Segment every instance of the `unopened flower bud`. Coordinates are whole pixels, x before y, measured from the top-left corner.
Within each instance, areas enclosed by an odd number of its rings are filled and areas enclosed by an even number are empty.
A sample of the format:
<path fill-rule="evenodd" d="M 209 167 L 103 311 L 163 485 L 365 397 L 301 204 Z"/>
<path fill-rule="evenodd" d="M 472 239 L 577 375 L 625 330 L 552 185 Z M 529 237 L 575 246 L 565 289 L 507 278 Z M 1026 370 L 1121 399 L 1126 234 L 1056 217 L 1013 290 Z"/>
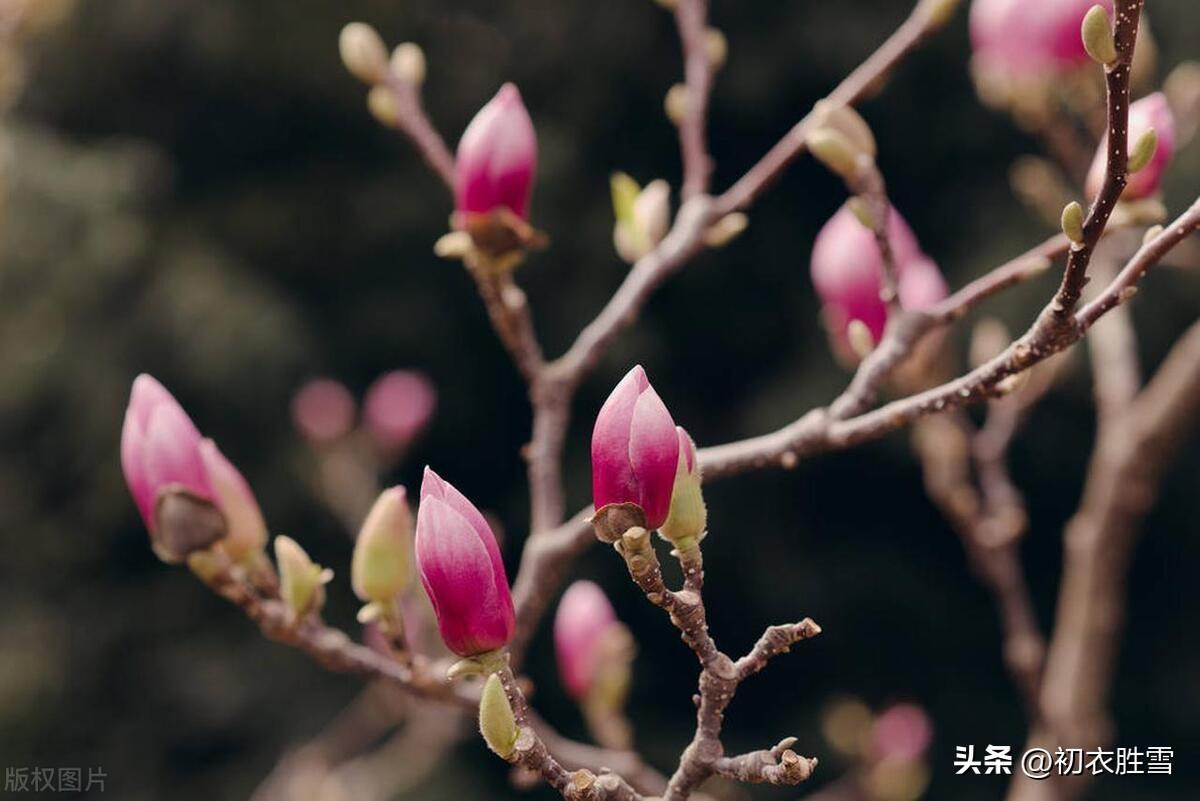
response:
<path fill-rule="evenodd" d="M 184 562 L 189 555 L 221 541 L 228 554 L 239 561 L 263 550 L 267 531 L 255 497 L 241 474 L 220 452 L 215 443 L 204 438 L 174 397 L 157 381 L 144 373 L 134 381 L 121 435 L 121 463 L 126 482 L 149 533 L 156 555 L 170 563 Z"/>
<path fill-rule="evenodd" d="M 513 755 L 519 733 L 512 708 L 499 676 L 493 673 L 486 680 L 481 696 L 479 711 L 479 723 L 480 731 L 489 749 L 502 758 L 507 759 Z"/>
<path fill-rule="evenodd" d="M 677 126 L 681 124 L 686 117 L 688 104 L 688 89 L 685 84 L 677 83 L 670 88 L 664 98 L 664 110 L 669 120 Z"/>
<path fill-rule="evenodd" d="M 661 535 L 680 549 L 694 546 L 707 530 L 707 512 L 701 488 L 701 473 L 694 442 L 684 428 L 676 426 L 679 443 L 679 459 L 668 518 L 660 528 Z"/>
<path fill-rule="evenodd" d="M 1175 118 L 1164 94 L 1157 92 L 1140 99 L 1130 105 L 1128 113 L 1128 137 L 1129 147 L 1128 166 L 1129 178 L 1120 199 L 1127 202 L 1147 198 L 1157 193 L 1175 154 L 1177 136 Z M 1095 197 L 1101 189 L 1107 160 L 1107 137 L 1100 145 L 1087 176 L 1086 191 L 1089 197 Z"/>
<path fill-rule="evenodd" d="M 748 227 L 748 216 L 741 212 L 732 212 L 723 216 L 705 231 L 704 240 L 709 247 L 716 248 L 724 247 L 743 232 Z"/>
<path fill-rule="evenodd" d="M 376 85 L 371 88 L 367 96 L 368 110 L 375 119 L 382 124 L 391 127 L 396 127 L 399 122 L 400 112 L 398 102 L 393 91 L 385 85 Z"/>
<path fill-rule="evenodd" d="M 930 29 L 937 29 L 946 25 L 956 12 L 962 0 L 923 0 L 922 10 L 926 17 Z"/>
<path fill-rule="evenodd" d="M 831 128 L 822 127 L 812 132 L 807 139 L 807 146 L 813 156 L 830 170 L 848 182 L 856 178 L 858 171 L 857 151 L 850 139 L 840 132 Z"/>
<path fill-rule="evenodd" d="M 380 83 L 384 78 L 388 63 L 387 52 L 382 40 L 374 28 L 363 22 L 351 22 L 344 27 L 339 36 L 339 51 L 343 62 L 349 72 L 365 83 L 372 84 Z"/>
<path fill-rule="evenodd" d="M 988 71 L 999 71 L 1011 77 L 1022 76 L 1055 75 L 1087 63 L 1088 55 L 1080 35 L 1083 21 L 1097 0 L 1055 0 L 1037 3 L 1033 14 L 1027 0 L 973 0 L 970 15 L 970 35 L 975 59 Z M 1101 10 L 1112 12 L 1112 0 L 1100 0 Z"/>
<path fill-rule="evenodd" d="M 871 746 L 875 756 L 881 760 L 892 760 L 905 763 L 911 763 L 921 758 L 929 747 L 933 734 L 933 727 L 928 715 L 921 707 L 910 703 L 899 703 L 888 708 L 876 717 L 871 728 Z"/>
<path fill-rule="evenodd" d="M 1084 16 L 1081 25 L 1081 36 L 1084 48 L 1095 61 L 1102 65 L 1109 65 L 1116 61 L 1117 55 L 1111 20 L 1105 8 L 1099 5 L 1093 5 Z"/>
<path fill-rule="evenodd" d="M 569 696 L 577 701 L 584 701 L 595 687 L 598 672 L 601 641 L 608 630 L 619 625 L 614 610 L 601 588 L 591 581 L 577 581 L 568 588 L 561 599 L 554 619 L 554 641 L 559 673 L 564 687 Z"/>
<path fill-rule="evenodd" d="M 215 503 L 225 518 L 226 532 L 221 544 L 222 549 L 236 561 L 244 561 L 252 559 L 264 550 L 267 539 L 266 523 L 256 499 L 249 485 L 239 471 L 221 452 L 211 439 L 203 439 L 199 446 L 199 451 L 213 490 Z"/>
<path fill-rule="evenodd" d="M 418 569 L 422 584 L 433 605 L 442 639 L 449 649 L 460 656 L 471 657 L 500 649 L 512 638 L 515 626 L 515 614 L 504 566 L 494 534 L 479 510 L 455 488 L 427 467 L 422 484 L 416 527 L 415 547 Z"/>
<path fill-rule="evenodd" d="M 428 425 L 433 416 L 437 402 L 437 391 L 432 381 L 424 373 L 412 370 L 394 370 L 383 374 L 372 383 L 365 394 L 363 404 L 363 420 L 367 431 L 378 444 L 385 448 L 396 449 L 409 445 Z"/>
<path fill-rule="evenodd" d="M 1084 212 L 1082 206 L 1076 201 L 1072 201 L 1064 207 L 1061 218 L 1061 227 L 1063 232 L 1072 243 L 1079 244 L 1084 241 L 1084 232 L 1083 228 L 1084 218 Z"/>
<path fill-rule="evenodd" d="M 679 457 L 679 441 L 671 415 L 649 382 L 641 365 L 634 367 L 614 389 L 598 413 L 593 431 L 591 449 L 594 505 L 598 512 L 610 504 L 634 504 L 643 511 L 648 528 L 658 528 L 667 520 Z"/>
<path fill-rule="evenodd" d="M 862 351 L 873 349 L 881 338 L 887 321 L 888 307 L 881 297 L 884 262 L 873 231 L 857 218 L 850 203 L 844 205 L 823 227 L 814 243 L 810 267 L 814 287 L 823 305 L 825 319 L 836 351 L 851 361 L 862 358 Z M 894 207 L 889 207 L 886 231 L 896 271 L 900 306 L 905 309 L 924 310 L 934 305 L 946 296 L 948 289 L 935 263 L 922 251 L 914 233 Z M 865 326 L 866 337 L 861 331 L 851 337 L 850 329 L 855 320 Z"/>
<path fill-rule="evenodd" d="M 361 601 L 387 605 L 409 586 L 412 572 L 413 524 L 404 487 L 396 486 L 384 491 L 376 501 L 363 524 L 356 539 L 351 568 L 351 578 L 354 592 Z"/>
<path fill-rule="evenodd" d="M 291 403 L 291 415 L 294 426 L 303 437 L 313 443 L 320 445 L 334 441 L 349 433 L 353 426 L 356 412 L 355 402 L 348 389 L 338 381 L 326 378 L 318 378 L 307 382 L 293 397 Z"/>
<path fill-rule="evenodd" d="M 851 351 L 860 361 L 866 358 L 874 349 L 876 341 L 868 325 L 860 319 L 855 318 L 850 320 L 846 328 L 846 339 Z"/>
<path fill-rule="evenodd" d="M 275 538 L 274 547 L 280 579 L 280 591 L 282 599 L 296 620 L 300 620 L 313 613 L 319 612 L 324 604 L 325 596 L 324 585 L 332 579 L 332 571 L 315 564 L 301 546 L 289 537 L 281 535 Z"/>
<path fill-rule="evenodd" d="M 425 80 L 427 68 L 425 54 L 420 46 L 411 42 L 406 42 L 398 45 L 393 50 L 390 61 L 390 68 L 393 73 L 402 80 L 416 87 L 421 86 Z"/>
<path fill-rule="evenodd" d="M 659 244 L 666 234 L 670 221 L 670 186 L 663 180 L 654 180 L 644 188 L 640 188 L 632 178 L 622 172 L 612 175 L 611 186 L 615 218 L 614 229 L 614 245 L 620 257 L 630 263 L 635 262 Z"/>
<path fill-rule="evenodd" d="M 715 70 L 719 69 L 725 64 L 728 54 L 728 42 L 726 37 L 720 29 L 713 27 L 708 27 L 705 32 L 705 46 L 711 68 Z"/>
<path fill-rule="evenodd" d="M 507 82 L 488 103 L 475 115 L 459 142 L 456 158 L 455 189 L 456 210 L 461 213 L 483 214 L 505 207 L 523 221 L 528 219 L 528 210 L 538 153 L 536 133 L 516 85 Z"/>
<path fill-rule="evenodd" d="M 877 144 L 873 133 L 869 125 L 861 115 L 851 106 L 834 103 L 828 100 L 822 100 L 815 103 L 814 110 L 820 122 L 818 127 L 830 129 L 839 133 L 849 141 L 854 151 L 874 159 L 877 154 Z"/>

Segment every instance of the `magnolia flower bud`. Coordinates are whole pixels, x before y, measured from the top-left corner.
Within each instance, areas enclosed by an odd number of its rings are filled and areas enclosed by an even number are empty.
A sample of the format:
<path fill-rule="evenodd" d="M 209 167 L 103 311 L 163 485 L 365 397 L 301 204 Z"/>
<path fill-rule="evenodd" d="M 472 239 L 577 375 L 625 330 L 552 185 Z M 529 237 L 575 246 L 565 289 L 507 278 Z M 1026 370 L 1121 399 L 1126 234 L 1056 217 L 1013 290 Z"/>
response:
<path fill-rule="evenodd" d="M 225 519 L 226 533 L 221 542 L 221 548 L 236 561 L 244 561 L 262 552 L 267 542 L 267 527 L 258 503 L 246 480 L 233 464 L 223 455 L 211 439 L 203 439 L 199 446 L 199 452 L 213 491 L 215 502 Z"/>
<path fill-rule="evenodd" d="M 1027 0 L 974 0 L 970 13 L 970 33 L 974 56 L 981 69 L 1014 78 L 1024 78 L 1032 76 L 1053 76 L 1087 63 L 1088 57 L 1081 36 L 1082 22 L 1097 0 L 1042 0 L 1032 3 Z M 1113 12 L 1112 0 L 1101 0 L 1102 11 Z"/>
<path fill-rule="evenodd" d="M 920 759 L 929 747 L 933 734 L 933 727 L 928 715 L 920 706 L 908 703 L 899 703 L 888 708 L 876 717 L 871 728 L 871 748 L 877 758 L 883 760 L 893 760 L 907 763 Z"/>
<path fill-rule="evenodd" d="M 371 88 L 367 96 L 367 105 L 369 113 L 381 124 L 391 127 L 398 127 L 400 118 L 400 106 L 394 92 L 388 87 L 384 85 L 376 85 Z"/>
<path fill-rule="evenodd" d="M 554 621 L 554 641 L 560 677 L 567 694 L 578 702 L 584 700 L 593 688 L 597 670 L 598 649 L 602 638 L 608 629 L 619 625 L 614 610 L 601 588 L 591 581 L 582 580 L 572 584 L 564 594 L 559 604 Z"/>
<path fill-rule="evenodd" d="M 504 567 L 494 534 L 479 510 L 455 488 L 427 467 L 421 489 L 421 501 L 417 515 L 415 549 L 418 568 L 422 584 L 433 605 L 442 639 L 450 650 L 463 657 L 475 656 L 500 649 L 511 640 L 515 625 L 515 614 Z"/>
<path fill-rule="evenodd" d="M 881 337 L 887 320 L 887 305 L 881 297 L 884 263 L 873 232 L 861 223 L 849 205 L 844 205 L 821 230 L 814 243 L 810 266 L 814 287 L 824 306 L 824 314 L 836 349 L 846 355 L 857 354 L 848 337 L 848 330 L 853 321 L 860 321 L 870 335 L 871 343 L 877 343 Z M 946 297 L 947 286 L 936 265 L 921 249 L 913 232 L 895 209 L 889 208 L 887 232 L 896 270 L 900 305 L 905 309 L 924 310 Z"/>
<path fill-rule="evenodd" d="M 748 226 L 748 216 L 741 212 L 732 212 L 723 216 L 704 232 L 704 241 L 709 247 L 718 248 L 723 247 L 740 235 Z"/>
<path fill-rule="evenodd" d="M 213 494 L 210 481 L 199 451 L 201 436 L 194 424 L 172 395 L 157 381 L 146 373 L 135 378 L 123 425 L 121 443 L 121 465 L 128 487 L 146 526 L 152 537 L 157 528 L 155 510 L 160 491 L 172 486 L 179 487 L 202 499 L 212 500 Z"/>
<path fill-rule="evenodd" d="M 475 116 L 462 136 L 457 150 L 455 188 L 456 210 L 461 213 L 487 213 L 505 207 L 523 221 L 528 218 L 528 208 L 537 159 L 537 142 L 534 127 L 516 86 L 506 82 L 497 93 Z"/>
<path fill-rule="evenodd" d="M 1079 244 L 1084 241 L 1084 212 L 1082 206 L 1076 201 L 1072 201 L 1064 207 L 1061 218 L 1061 227 L 1063 232 L 1072 243 Z"/>
<path fill-rule="evenodd" d="M 280 581 L 280 592 L 282 599 L 297 621 L 313 613 L 319 612 L 324 604 L 325 596 L 324 585 L 332 579 L 333 572 L 314 563 L 300 545 L 293 539 L 283 535 L 275 537 L 274 546 Z"/>
<path fill-rule="evenodd" d="M 326 378 L 319 378 L 307 382 L 293 397 L 291 403 L 291 415 L 294 426 L 301 435 L 311 442 L 319 445 L 337 440 L 349 432 L 353 426 L 356 412 L 355 402 L 348 389 L 338 381 Z"/>
<path fill-rule="evenodd" d="M 1102 65 L 1109 65 L 1116 61 L 1117 54 L 1112 27 L 1112 22 L 1106 9 L 1099 5 L 1093 5 L 1084 16 L 1081 25 L 1081 39 L 1086 52 L 1097 62 Z"/>
<path fill-rule="evenodd" d="M 436 390 L 431 380 L 423 373 L 407 370 L 395 370 L 382 375 L 373 382 L 365 394 L 363 405 L 363 418 L 366 429 L 377 443 L 386 448 L 400 448 L 406 446 L 425 429 L 433 415 L 437 400 Z"/>
<path fill-rule="evenodd" d="M 664 110 L 669 120 L 677 126 L 681 124 L 687 115 L 688 99 L 688 87 L 682 83 L 678 83 L 671 86 L 664 98 Z"/>
<path fill-rule="evenodd" d="M 1130 104 L 1128 115 L 1129 179 L 1120 199 L 1126 201 L 1139 200 L 1156 194 L 1175 155 L 1177 135 L 1174 116 L 1164 94 L 1159 91 Z M 1086 191 L 1089 197 L 1097 196 L 1103 183 L 1107 157 L 1107 138 L 1100 145 L 1087 176 Z"/>
<path fill-rule="evenodd" d="M 352 587 L 361 601 L 388 604 L 408 586 L 411 579 L 413 524 L 404 486 L 396 486 L 382 492 L 372 507 L 357 536 L 352 560 L 351 573 Z"/>
<path fill-rule="evenodd" d="M 626 262 L 633 263 L 657 246 L 666 234 L 670 224 L 670 188 L 666 181 L 660 180 L 651 181 L 645 188 L 640 188 L 632 178 L 622 172 L 612 175 L 611 185 L 615 219 L 613 238 L 618 255 Z"/>
<path fill-rule="evenodd" d="M 156 555 L 170 563 L 184 562 L 191 553 L 207 549 L 219 540 L 231 557 L 240 560 L 262 550 L 266 537 L 266 527 L 253 493 L 237 469 L 222 455 L 213 441 L 204 439 L 182 407 L 160 383 L 144 373 L 134 381 L 122 431 L 121 462 L 125 479 L 150 536 Z"/>
<path fill-rule="evenodd" d="M 707 513 L 701 487 L 701 475 L 694 442 L 684 428 L 676 426 L 679 443 L 679 458 L 669 514 L 660 531 L 661 535 L 679 548 L 692 547 L 705 532 L 707 524 Z"/>
<path fill-rule="evenodd" d="M 481 696 L 479 712 L 479 723 L 480 731 L 489 749 L 502 758 L 507 759 L 513 754 L 519 733 L 512 707 L 508 699 L 499 676 L 493 673 L 487 678 Z"/>
<path fill-rule="evenodd" d="M 641 365 L 634 367 L 614 389 L 598 413 L 593 431 L 591 449 L 594 504 L 598 512 L 610 504 L 633 504 L 640 508 L 645 517 L 647 527 L 657 528 L 667 520 L 679 457 L 679 442 L 671 415 L 649 382 Z"/>
<path fill-rule="evenodd" d="M 413 42 L 406 42 L 398 45 L 394 48 L 390 61 L 390 70 L 398 77 L 414 86 L 421 86 L 425 79 L 427 68 L 425 55 L 421 47 Z"/>
<path fill-rule="evenodd" d="M 713 27 L 708 27 L 705 32 L 705 48 L 712 70 L 720 69 L 726 62 L 728 55 L 728 39 L 720 29 Z"/>
<path fill-rule="evenodd" d="M 370 25 L 360 22 L 351 22 L 344 27 L 339 36 L 339 51 L 344 65 L 356 77 L 367 84 L 376 84 L 383 80 L 388 64 L 387 51 L 378 33 Z"/>

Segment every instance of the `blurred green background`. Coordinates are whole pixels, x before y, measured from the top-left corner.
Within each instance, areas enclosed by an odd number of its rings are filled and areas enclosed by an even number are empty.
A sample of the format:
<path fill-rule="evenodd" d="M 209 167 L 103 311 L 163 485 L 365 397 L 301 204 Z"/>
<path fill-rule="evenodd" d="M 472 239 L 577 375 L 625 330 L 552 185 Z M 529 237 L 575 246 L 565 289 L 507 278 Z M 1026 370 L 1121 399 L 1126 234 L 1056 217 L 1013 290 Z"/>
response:
<path fill-rule="evenodd" d="M 141 370 L 158 376 L 252 481 L 274 531 L 289 533 L 336 572 L 328 617 L 353 628 L 348 544 L 336 520 L 307 491 L 312 456 L 291 429 L 289 397 L 306 378 L 330 374 L 359 392 L 381 371 L 404 366 L 429 372 L 441 398 L 434 425 L 390 480 L 415 486 L 426 461 L 506 523 L 509 566 L 515 566 L 528 509 L 519 447 L 530 434 L 524 388 L 495 339 L 467 274 L 431 253 L 450 213 L 448 198 L 405 141 L 366 114 L 363 88 L 341 68 L 335 38 L 347 20 L 371 21 L 389 42 L 418 41 L 428 54 L 427 106 L 452 146 L 473 112 L 507 79 L 520 85 L 542 145 L 532 220 L 554 240 L 519 271 L 548 351 L 560 353 L 621 280 L 626 268 L 612 253 L 608 173 L 679 181 L 677 138 L 661 112 L 663 92 L 681 76 L 673 21 L 649 0 L 585 3 L 518 1 L 79 0 L 62 21 L 12 43 L 5 58 L 12 103 L 3 120 L 5 197 L 0 227 L 0 764 L 7 766 L 104 766 L 108 794 L 121 799 L 246 799 L 288 745 L 312 736 L 360 687 L 355 679 L 326 674 L 298 653 L 271 643 L 185 572 L 156 562 L 118 470 L 117 443 L 130 381 Z M 811 614 L 826 632 L 745 685 L 728 715 L 728 742 L 737 751 L 765 746 L 790 733 L 823 763 L 812 783 L 797 790 L 751 789 L 756 799 L 801 797 L 844 770 L 819 731 L 820 712 L 836 695 L 857 695 L 876 707 L 903 698 L 925 705 L 937 726 L 928 799 L 1000 799 L 1005 779 L 953 775 L 954 745 L 1023 744 L 1021 707 L 1002 667 L 991 599 L 969 574 L 959 541 L 924 495 L 906 432 L 839 454 L 810 458 L 793 471 L 747 475 L 712 486 L 708 552 L 711 626 L 729 652 L 743 652 L 767 624 Z M 769 430 L 834 397 L 848 377 L 828 355 L 806 269 L 813 235 L 844 199 L 844 189 L 820 167 L 803 159 L 752 212 L 750 229 L 727 249 L 704 254 L 662 289 L 580 392 L 566 456 L 571 508 L 588 502 L 587 438 L 595 409 L 631 363 L 642 362 L 676 417 L 705 445 Z M 955 286 L 1052 232 L 1012 198 L 1006 173 L 1013 160 L 1039 144 L 976 100 L 969 78 L 965 12 L 901 68 L 883 94 L 861 108 L 877 134 L 891 195 Z M 1120 745 L 1176 747 L 1175 776 L 1108 777 L 1092 788 L 1093 799 L 1192 799 L 1200 790 L 1196 753 L 1200 714 L 1200 601 L 1193 578 L 1200 561 L 1200 453 L 1187 447 L 1171 469 L 1132 570 L 1129 622 L 1114 701 Z M 710 131 L 717 188 L 728 185 L 905 17 L 905 1 L 715 3 L 710 16 L 730 39 L 730 60 L 715 84 Z M 1059 571 L 1062 525 L 1075 507 L 1093 431 L 1090 383 L 1080 356 L 1015 444 L 1011 462 L 1034 521 L 1023 551 L 1043 622 L 1050 624 Z M 695 664 L 665 620 L 646 605 L 609 551 L 593 548 L 574 571 L 602 582 L 641 646 L 631 710 L 645 754 L 666 769 L 691 734 Z M 1147 367 L 1195 317 L 1200 284 L 1195 270 L 1158 270 L 1133 305 Z M 501 764 L 470 736 L 406 798 L 514 798 Z M 1159 76 L 1198 50 L 1194 0 L 1151 0 L 1151 26 L 1160 48 Z M 530 656 L 541 712 L 569 734 L 584 734 L 578 714 L 557 688 L 545 626 Z M 985 311 L 1023 328 L 1053 284 L 1055 273 L 990 303 Z M 1167 186 L 1167 205 L 1177 214 L 1200 187 L 1200 158 L 1195 147 L 1183 152 Z"/>

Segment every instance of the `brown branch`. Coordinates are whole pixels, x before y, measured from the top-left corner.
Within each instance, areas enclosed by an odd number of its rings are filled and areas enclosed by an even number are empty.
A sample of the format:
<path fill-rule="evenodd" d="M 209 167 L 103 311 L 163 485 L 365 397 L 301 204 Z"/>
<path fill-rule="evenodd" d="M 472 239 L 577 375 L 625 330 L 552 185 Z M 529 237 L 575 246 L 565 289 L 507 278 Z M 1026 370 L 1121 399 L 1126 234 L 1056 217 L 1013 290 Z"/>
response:
<path fill-rule="evenodd" d="M 853 105 L 870 93 L 899 63 L 919 46 L 938 26 L 934 3 L 920 0 L 903 23 L 875 52 L 840 83 L 825 99 L 832 106 Z M 716 199 L 715 212 L 720 215 L 744 209 L 755 201 L 776 178 L 799 156 L 804 153 L 808 137 L 819 123 L 819 116 L 811 111 L 795 125 L 754 165 L 737 181 Z"/>
<path fill-rule="evenodd" d="M 1176 344 L 1149 385 L 1121 411 L 1102 418 L 1080 508 L 1066 526 L 1064 544 L 1064 572 L 1042 688 L 1042 700 L 1047 724 L 1031 733 L 1030 747 L 1095 747 L 1111 740 L 1112 728 L 1108 709 L 1124 612 L 1125 580 L 1141 523 L 1153 502 L 1165 464 L 1194 428 L 1200 404 L 1200 323 L 1194 324 Z M 1085 786 L 1083 777 L 1055 777 L 1039 783 L 1017 777 L 1008 796 L 1014 801 L 1072 800 Z"/>
<path fill-rule="evenodd" d="M 763 783 L 791 786 L 801 783 L 810 777 L 817 760 L 809 760 L 796 754 L 791 748 L 797 739 L 789 736 L 773 747 L 733 757 L 722 757 L 713 763 L 713 772 L 717 775 L 747 783 Z"/>
<path fill-rule="evenodd" d="M 400 663 L 367 647 L 355 643 L 343 632 L 325 624 L 312 614 L 298 622 L 284 603 L 276 598 L 260 596 L 259 592 L 226 567 L 201 577 L 215 592 L 240 607 L 267 638 L 301 650 L 330 672 L 354 674 L 387 682 L 421 698 L 431 699 L 472 711 L 478 708 L 480 688 L 476 685 L 454 684 L 445 679 L 445 665 L 416 657 L 411 663 Z M 617 752 L 569 741 L 530 712 L 528 717 L 531 732 L 543 743 L 550 742 L 570 749 L 573 763 L 595 770 L 616 764 L 626 767 L 629 775 L 646 784 L 638 790 L 665 786 L 666 780 L 647 766 L 633 752 Z"/>
<path fill-rule="evenodd" d="M 396 112 L 394 126 L 405 134 L 426 163 L 441 180 L 449 192 L 453 195 L 455 180 L 455 161 L 444 140 L 430 121 L 423 107 L 417 87 L 412 83 L 402 78 L 389 69 L 385 71 L 384 85 L 392 94 L 396 102 Z"/>
<path fill-rule="evenodd" d="M 679 0 L 674 12 L 684 55 L 685 76 L 687 91 L 684 117 L 678 126 L 683 164 L 682 198 L 687 199 L 707 191 L 712 168 L 711 158 L 707 152 L 705 128 L 713 70 L 706 43 L 708 0 Z"/>
<path fill-rule="evenodd" d="M 772 759 L 770 766 L 761 762 L 762 753 L 726 760 L 721 737 L 725 712 L 742 680 L 760 669 L 772 655 L 785 651 L 793 643 L 818 633 L 821 629 L 810 620 L 788 626 L 773 627 L 765 633 L 752 653 L 736 663 L 720 650 L 708 631 L 703 597 L 703 561 L 698 546 L 673 551 L 685 576 L 682 590 L 672 591 L 665 584 L 650 532 L 637 526 L 628 530 L 614 543 L 625 562 L 631 577 L 651 603 L 665 610 L 684 641 L 695 654 L 701 666 L 695 732 L 662 796 L 662 801 L 686 801 L 706 779 L 725 770 L 725 775 L 742 774 L 748 780 L 795 784 L 808 778 L 817 764 L 816 760 L 799 756 L 787 749 Z"/>

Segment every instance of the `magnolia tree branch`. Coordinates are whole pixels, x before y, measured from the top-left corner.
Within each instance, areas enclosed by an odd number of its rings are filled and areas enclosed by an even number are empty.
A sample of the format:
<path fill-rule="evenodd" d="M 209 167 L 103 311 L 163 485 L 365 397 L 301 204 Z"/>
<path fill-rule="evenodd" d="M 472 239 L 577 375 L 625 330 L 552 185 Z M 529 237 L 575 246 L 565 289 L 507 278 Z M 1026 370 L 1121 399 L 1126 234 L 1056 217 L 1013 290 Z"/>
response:
<path fill-rule="evenodd" d="M 198 572 L 198 576 L 215 592 L 241 608 L 267 638 L 300 649 L 329 672 L 353 674 L 385 682 L 418 696 L 474 711 L 479 705 L 479 686 L 453 683 L 445 678 L 447 665 L 417 657 L 403 663 L 353 641 L 343 632 L 327 625 L 312 614 L 298 620 L 282 600 L 251 585 L 225 564 L 216 570 Z M 533 753 L 554 759 L 545 743 L 554 743 L 569 752 L 568 764 L 599 771 L 606 766 L 619 765 L 630 782 L 637 782 L 637 790 L 649 793 L 665 787 L 667 780 L 650 768 L 633 752 L 612 751 L 568 740 L 539 718 L 530 714 L 528 735 L 540 743 Z"/>
<path fill-rule="evenodd" d="M 906 19 L 888 39 L 829 94 L 825 101 L 834 106 L 847 106 L 855 104 L 871 93 L 894 68 L 944 23 L 956 4 L 945 0 L 920 0 Z M 794 160 L 805 152 L 808 138 L 820 121 L 820 114 L 811 112 L 804 117 L 775 145 L 735 183 L 716 198 L 714 212 L 721 215 L 744 209 L 753 203 L 786 169 Z"/>
<path fill-rule="evenodd" d="M 682 195 L 685 199 L 707 191 L 712 167 L 706 144 L 705 126 L 712 79 L 713 65 L 706 45 L 708 0 L 679 0 L 675 10 L 675 17 L 683 49 L 687 94 L 684 114 L 679 126 L 680 143 L 684 170 Z"/>
<path fill-rule="evenodd" d="M 675 592 L 666 586 L 650 532 L 640 526 L 628 530 L 613 543 L 625 562 L 631 577 L 650 602 L 666 611 L 683 639 L 697 657 L 701 667 L 697 704 L 697 723 L 693 739 L 685 749 L 662 797 L 663 801 L 686 801 L 707 778 L 717 774 L 745 781 L 795 785 L 809 778 L 818 761 L 800 756 L 789 748 L 796 740 L 790 737 L 774 749 L 726 759 L 721 737 L 725 711 L 742 680 L 761 669 L 771 656 L 785 651 L 796 642 L 819 633 L 821 628 L 808 618 L 799 623 L 769 628 L 749 655 L 735 662 L 720 650 L 708 631 L 703 596 L 703 560 L 698 544 L 674 550 L 684 575 L 684 588 Z M 605 539 L 598 526 L 597 535 Z"/>
<path fill-rule="evenodd" d="M 1030 734 L 1030 747 L 1095 747 L 1109 741 L 1113 732 L 1108 710 L 1124 613 L 1126 577 L 1142 519 L 1149 510 L 1165 465 L 1195 426 L 1200 403 L 1200 323 L 1194 324 L 1174 347 L 1150 383 L 1123 408 L 1102 417 L 1080 508 L 1065 529 L 1063 582 L 1041 690 L 1046 722 Z M 1085 786 L 1083 777 L 1055 777 L 1042 783 L 1017 777 L 1009 793 L 1010 801 L 1059 801 L 1076 798 Z"/>

